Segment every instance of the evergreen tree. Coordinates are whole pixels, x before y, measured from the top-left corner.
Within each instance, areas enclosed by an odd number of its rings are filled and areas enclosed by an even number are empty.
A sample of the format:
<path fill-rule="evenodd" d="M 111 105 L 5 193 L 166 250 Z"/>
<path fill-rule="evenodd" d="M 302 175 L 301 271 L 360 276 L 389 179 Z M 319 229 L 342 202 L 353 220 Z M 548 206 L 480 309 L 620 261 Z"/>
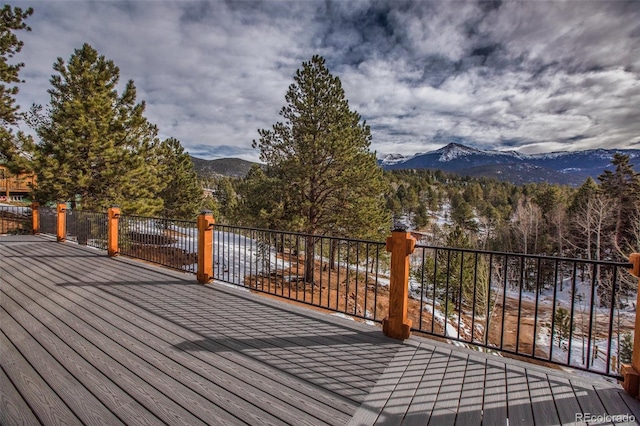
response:
<path fill-rule="evenodd" d="M 274 181 L 269 192 L 275 201 L 282 204 L 271 213 L 273 221 L 285 219 L 293 228 L 311 235 L 330 234 L 341 236 L 348 234 L 353 237 L 370 237 L 388 229 L 389 223 L 382 198 L 386 188 L 374 153 L 369 150 L 371 140 L 370 129 L 357 112 L 351 111 L 339 78 L 331 75 L 322 57 L 316 55 L 308 62 L 303 62 L 285 96 L 286 104 L 280 113 L 284 120 L 275 124 L 271 130 L 259 130 L 260 138 L 253 146 L 260 149 L 260 159 L 267 164 L 266 177 Z M 315 249 L 315 238 L 310 237 L 305 239 L 305 279 L 313 282 Z"/>
<path fill-rule="evenodd" d="M 221 218 L 227 221 L 232 220 L 237 216 L 238 204 L 238 198 L 234 184 L 238 180 L 235 178 L 223 177 L 218 182 L 216 188 L 216 199 L 218 200 Z"/>
<path fill-rule="evenodd" d="M 33 9 L 29 8 L 23 11 L 19 6 L 12 9 L 10 5 L 5 5 L 0 12 L 0 160 L 4 161 L 14 173 L 29 168 L 28 161 L 24 158 L 22 146 L 25 144 L 29 145 L 30 139 L 21 132 L 13 133 L 10 127 L 17 125 L 20 119 L 19 108 L 15 103 L 15 96 L 18 92 L 18 87 L 14 85 L 23 81 L 19 78 L 19 71 L 24 67 L 24 63 L 10 63 L 11 59 L 23 48 L 23 43 L 14 32 L 22 30 L 27 31 L 31 30 L 24 21 L 33 13 Z"/>
<path fill-rule="evenodd" d="M 633 166 L 630 162 L 630 156 L 616 153 L 611 163 L 616 167 L 614 171 L 605 170 L 598 178 L 601 182 L 601 187 L 603 191 L 613 202 L 613 207 L 615 210 L 615 224 L 614 235 L 616 247 L 622 247 L 628 243 L 629 235 L 628 231 L 633 228 L 633 224 L 634 214 L 640 202 L 640 175 L 634 171 Z"/>
<path fill-rule="evenodd" d="M 163 201 L 164 206 L 162 212 L 162 217 L 184 219 L 191 220 L 196 216 L 201 205 L 203 192 L 198 182 L 192 161 L 188 153 L 185 152 L 181 144 L 177 139 L 170 138 L 161 142 L 159 150 L 160 161 L 166 170 L 165 179 L 166 186 L 158 195 Z"/>
<path fill-rule="evenodd" d="M 555 336 L 558 343 L 558 347 L 562 347 L 565 340 L 569 339 L 572 331 L 571 324 L 570 312 L 566 309 L 562 307 L 557 307 L 555 314 Z M 575 328 L 575 324 L 573 324 L 573 328 Z"/>
<path fill-rule="evenodd" d="M 84 209 L 102 210 L 113 204 L 119 204 L 124 212 L 146 215 L 156 215 L 162 210 L 163 200 L 156 195 L 164 188 L 164 166 L 159 163 L 157 129 L 144 118 L 145 103 L 136 103 L 136 90 L 132 80 L 128 82 L 122 94 L 118 94 L 116 87 L 119 80 L 119 69 L 111 60 L 107 60 L 87 43 L 72 54 L 67 64 L 60 57 L 54 65 L 55 75 L 51 77 L 50 102 L 45 115 L 41 114 L 42 107 L 33 106 L 31 117 L 31 124 L 41 141 L 35 148 L 34 158 L 38 175 L 38 190 L 36 194 L 40 201 L 71 201 L 73 208 L 78 201 Z"/>
<path fill-rule="evenodd" d="M 619 348 L 619 359 L 620 363 L 625 364 L 630 364 L 632 360 L 633 350 L 633 337 L 632 333 L 628 332 L 623 334 L 622 339 L 620 339 Z"/>

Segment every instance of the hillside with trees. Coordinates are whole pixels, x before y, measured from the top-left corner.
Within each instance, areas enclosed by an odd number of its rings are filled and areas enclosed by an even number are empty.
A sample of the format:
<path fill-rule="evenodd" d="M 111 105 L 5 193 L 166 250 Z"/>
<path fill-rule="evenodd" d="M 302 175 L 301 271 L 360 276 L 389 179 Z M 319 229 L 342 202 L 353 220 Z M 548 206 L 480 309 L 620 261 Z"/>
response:
<path fill-rule="evenodd" d="M 422 232 L 428 244 L 447 245 L 449 234 L 462 231 L 465 235 L 464 245 L 470 248 L 595 259 L 625 259 L 631 252 L 640 250 L 640 177 L 626 155 L 615 155 L 613 162 L 614 171 L 604 170 L 597 182 L 589 178 L 578 188 L 543 183 L 519 186 L 491 179 L 462 177 L 438 171 L 420 170 L 391 171 L 386 173 L 390 187 L 386 200 L 387 206 L 396 216 L 407 222 L 411 229 Z"/>

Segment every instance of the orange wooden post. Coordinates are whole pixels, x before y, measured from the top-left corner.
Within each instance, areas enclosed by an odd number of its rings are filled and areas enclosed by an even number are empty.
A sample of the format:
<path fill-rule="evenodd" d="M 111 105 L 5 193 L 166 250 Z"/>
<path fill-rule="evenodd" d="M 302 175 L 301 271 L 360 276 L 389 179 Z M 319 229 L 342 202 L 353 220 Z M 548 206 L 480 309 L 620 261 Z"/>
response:
<path fill-rule="evenodd" d="M 638 292 L 636 306 L 636 315 L 634 331 L 634 338 L 632 360 L 631 365 L 623 365 L 621 373 L 624 379 L 623 386 L 628 393 L 637 398 L 640 394 L 640 316 L 638 310 L 640 306 L 640 290 Z M 633 265 L 629 272 L 634 276 L 639 278 L 638 283 L 640 289 L 640 253 L 632 253 L 629 258 L 629 262 Z"/>
<path fill-rule="evenodd" d="M 108 233 L 107 244 L 108 256 L 114 257 L 119 255 L 118 234 L 118 225 L 119 219 L 121 212 L 117 206 L 113 206 L 108 209 Z"/>
<path fill-rule="evenodd" d="M 409 256 L 415 250 L 416 240 L 409 233 L 403 230 L 394 230 L 391 237 L 388 237 L 386 243 L 386 250 L 391 253 L 391 272 L 389 294 L 389 312 L 388 317 L 383 320 L 383 331 L 387 336 L 398 339 L 407 339 L 410 335 L 410 331 L 412 326 L 412 322 L 408 317 L 408 298 L 409 262 Z"/>
<path fill-rule="evenodd" d="M 32 234 L 36 235 L 40 233 L 39 207 L 39 203 L 37 202 L 32 202 L 31 206 L 32 218 Z"/>
<path fill-rule="evenodd" d="M 66 203 L 57 203 L 57 241 L 62 242 L 66 241 Z"/>
<path fill-rule="evenodd" d="M 199 283 L 205 284 L 213 280 L 213 229 L 215 222 L 211 211 L 205 210 L 198 217 L 198 255 L 197 260 L 198 264 L 197 279 Z"/>

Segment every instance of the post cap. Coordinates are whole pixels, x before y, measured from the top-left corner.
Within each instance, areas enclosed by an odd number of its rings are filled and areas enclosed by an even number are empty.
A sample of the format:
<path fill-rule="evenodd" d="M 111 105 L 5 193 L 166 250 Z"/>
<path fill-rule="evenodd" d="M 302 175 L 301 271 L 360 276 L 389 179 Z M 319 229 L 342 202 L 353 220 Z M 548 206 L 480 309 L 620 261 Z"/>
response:
<path fill-rule="evenodd" d="M 214 213 L 210 210 L 201 210 L 200 214 L 208 215 Z"/>

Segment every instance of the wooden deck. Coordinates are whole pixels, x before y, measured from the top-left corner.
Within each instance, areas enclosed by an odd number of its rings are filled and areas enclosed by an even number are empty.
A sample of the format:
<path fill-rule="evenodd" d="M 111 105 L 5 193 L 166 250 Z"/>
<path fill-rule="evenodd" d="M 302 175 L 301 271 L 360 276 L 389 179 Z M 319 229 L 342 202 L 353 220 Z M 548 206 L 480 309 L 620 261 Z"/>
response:
<path fill-rule="evenodd" d="M 629 398 L 618 385 L 598 378 L 587 378 L 416 337 L 402 343 L 385 337 L 379 328 L 262 297 L 218 283 L 206 286 L 198 285 L 191 276 L 123 258 L 109 259 L 103 252 L 32 236 L 0 236 L 1 331 L 0 336 L 0 424 L 187 424 L 225 424 L 362 425 L 529 424 L 544 425 L 576 423 L 576 413 L 640 416 L 640 402 Z"/>

